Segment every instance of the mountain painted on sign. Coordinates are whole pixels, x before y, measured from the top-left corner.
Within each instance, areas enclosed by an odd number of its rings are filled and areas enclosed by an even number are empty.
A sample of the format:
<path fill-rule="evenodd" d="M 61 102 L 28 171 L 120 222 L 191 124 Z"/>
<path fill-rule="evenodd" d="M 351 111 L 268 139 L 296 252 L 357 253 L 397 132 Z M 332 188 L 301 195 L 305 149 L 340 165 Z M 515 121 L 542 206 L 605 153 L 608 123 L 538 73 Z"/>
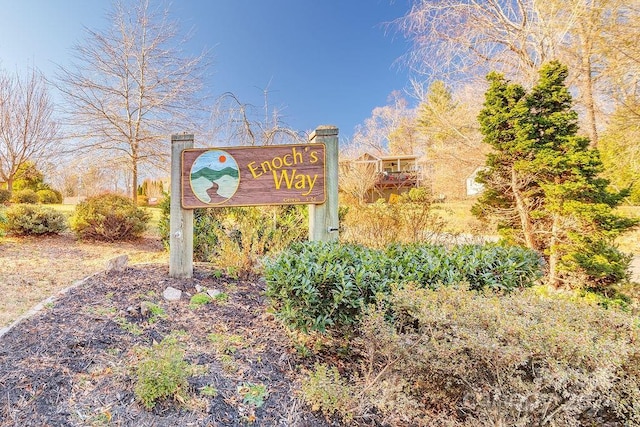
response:
<path fill-rule="evenodd" d="M 202 177 L 212 182 L 214 182 L 226 175 L 236 179 L 240 176 L 238 170 L 230 167 L 227 167 L 221 170 L 215 170 L 205 167 L 191 174 L 191 181 Z"/>
<path fill-rule="evenodd" d="M 192 189 L 196 197 L 205 204 L 218 204 L 224 202 L 234 195 L 238 187 L 240 178 L 237 164 L 234 158 L 225 152 L 220 150 L 212 150 L 203 153 L 196 159 L 191 169 L 190 180 Z"/>

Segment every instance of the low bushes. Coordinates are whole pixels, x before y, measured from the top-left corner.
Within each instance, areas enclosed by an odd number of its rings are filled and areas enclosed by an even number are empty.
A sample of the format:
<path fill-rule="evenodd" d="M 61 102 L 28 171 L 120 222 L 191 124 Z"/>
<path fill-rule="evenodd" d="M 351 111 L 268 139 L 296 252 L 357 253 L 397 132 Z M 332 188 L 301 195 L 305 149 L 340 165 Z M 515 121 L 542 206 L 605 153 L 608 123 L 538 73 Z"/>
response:
<path fill-rule="evenodd" d="M 3 208 L 1 206 L 0 209 L 0 239 L 5 236 L 4 227 L 7 222 L 7 219 Z"/>
<path fill-rule="evenodd" d="M 350 372 L 350 376 L 343 376 L 333 367 L 320 363 L 303 383 L 304 397 L 312 406 L 328 414 L 336 414 L 351 425 L 358 425 L 360 421 L 375 419 L 378 425 L 527 426 L 640 425 L 640 329 L 636 319 L 624 313 L 586 303 L 543 298 L 530 291 L 516 292 L 509 295 L 483 294 L 455 286 L 434 290 L 409 286 L 394 289 L 385 304 L 374 307 L 364 316 L 359 329 L 359 337 L 352 342 L 354 352 L 343 372 Z"/>
<path fill-rule="evenodd" d="M 267 206 L 263 207 L 242 207 L 194 209 L 194 261 L 211 262 L 231 275 L 245 277 L 256 273 L 260 266 L 261 260 L 265 255 L 277 253 L 293 242 L 306 239 L 308 235 L 308 222 L 305 206 Z M 169 246 L 170 201 L 167 196 L 161 203 L 162 216 L 159 225 L 160 232 L 165 246 Z"/>
<path fill-rule="evenodd" d="M 267 294 L 271 299 L 278 317 L 291 327 L 305 331 L 315 330 L 323 332 L 327 329 L 340 329 L 357 323 L 365 308 L 376 300 L 377 296 L 388 294 L 392 284 L 414 283 L 422 287 L 435 288 L 466 282 L 475 290 L 488 289 L 508 292 L 518 287 L 529 287 L 543 275 L 539 256 L 533 252 L 522 248 L 493 245 L 464 245 L 451 248 L 433 245 L 393 245 L 383 250 L 376 250 L 357 245 L 319 242 L 295 244 L 265 264 L 265 276 L 267 284 Z"/>
<path fill-rule="evenodd" d="M 184 359 L 185 351 L 175 337 L 170 335 L 165 338 L 159 343 L 153 343 L 151 347 L 135 347 L 138 358 L 132 366 L 134 375 L 135 386 L 134 391 L 137 400 L 147 409 L 152 409 L 158 401 L 169 398 L 185 403 L 189 397 L 188 390 L 189 386 L 188 378 L 195 373 L 195 368 Z"/>
<path fill-rule="evenodd" d="M 10 201 L 11 195 L 10 191 L 5 189 L 0 189 L 0 205 L 5 204 L 6 204 Z"/>
<path fill-rule="evenodd" d="M 23 190 L 14 191 L 11 200 L 13 203 L 26 204 L 35 204 L 39 202 L 38 195 L 34 190 L 30 189 L 21 189 Z"/>
<path fill-rule="evenodd" d="M 151 217 L 149 213 L 135 205 L 129 198 L 114 194 L 105 194 L 89 198 L 78 204 L 74 214 L 71 219 L 71 228 L 79 238 L 112 241 L 128 240 L 138 238 L 142 235 Z"/>
<path fill-rule="evenodd" d="M 405 243 L 432 242 L 437 241 L 442 235 L 446 224 L 433 206 L 433 198 L 430 192 L 424 188 L 413 188 L 408 192 L 401 194 L 395 203 L 389 203 L 382 199 L 372 204 L 360 205 L 347 211 L 341 223 L 343 227 L 341 238 L 344 241 L 377 248 L 383 248 L 392 243 L 397 242 Z"/>
<path fill-rule="evenodd" d="M 6 221 L 5 228 L 10 234 L 25 235 L 38 235 L 57 234 L 63 231 L 67 228 L 67 222 L 65 216 L 61 213 L 50 208 L 35 205 L 21 204 L 17 204 L 9 207 L 6 211 Z"/>
<path fill-rule="evenodd" d="M 48 189 L 43 189 L 36 192 L 39 203 L 46 204 L 58 204 L 62 203 L 63 199 L 62 194 L 56 190 Z"/>

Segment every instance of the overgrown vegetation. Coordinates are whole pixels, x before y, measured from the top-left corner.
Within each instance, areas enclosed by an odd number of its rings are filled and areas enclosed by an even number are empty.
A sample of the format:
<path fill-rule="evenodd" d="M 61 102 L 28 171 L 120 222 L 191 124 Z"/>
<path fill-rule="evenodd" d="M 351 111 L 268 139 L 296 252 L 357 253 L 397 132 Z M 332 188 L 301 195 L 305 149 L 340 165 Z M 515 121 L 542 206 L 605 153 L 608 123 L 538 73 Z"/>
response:
<path fill-rule="evenodd" d="M 372 417 L 383 425 L 511 426 L 635 425 L 640 425 L 640 330 L 634 317 L 584 302 L 544 298 L 528 291 L 502 296 L 491 293 L 485 294 L 454 286 L 435 290 L 407 285 L 403 288 L 395 287 L 385 303 L 372 307 L 364 317 L 358 330 L 358 338 L 352 341 L 354 358 L 344 360 L 343 375 L 327 364 L 319 364 L 303 383 L 304 398 L 313 406 L 329 415 L 336 414 L 350 425 L 366 425 Z"/>
<path fill-rule="evenodd" d="M 7 222 L 7 217 L 6 217 L 4 209 L 1 207 L 0 208 L 0 240 L 5 234 L 4 227 Z"/>
<path fill-rule="evenodd" d="M 50 189 L 42 189 L 35 192 L 39 203 L 46 204 L 58 204 L 62 203 L 63 199 L 62 195 L 60 192 Z"/>
<path fill-rule="evenodd" d="M 211 262 L 231 275 L 238 277 L 247 277 L 259 271 L 262 256 L 279 252 L 293 242 L 304 240 L 308 237 L 308 224 L 306 206 L 271 206 L 269 207 L 259 207 L 198 209 L 194 209 L 194 260 L 198 261 Z M 159 225 L 161 237 L 167 248 L 169 243 L 169 225 L 170 203 L 169 197 L 165 197 L 161 204 L 162 215 Z"/>
<path fill-rule="evenodd" d="M 413 188 L 409 192 L 401 194 L 396 203 L 388 203 L 383 198 L 372 204 L 350 206 L 344 217 L 342 239 L 343 241 L 361 244 L 372 247 L 383 248 L 393 242 L 435 242 L 441 237 L 445 227 L 445 222 L 433 207 L 433 198 L 430 192 L 425 188 Z"/>
<path fill-rule="evenodd" d="M 148 212 L 136 206 L 130 198 L 114 194 L 105 194 L 92 197 L 78 204 L 74 214 L 70 220 L 71 228 L 79 238 L 109 241 L 131 240 L 140 237 L 145 230 L 151 216 Z"/>
<path fill-rule="evenodd" d="M 63 214 L 48 207 L 26 204 L 15 204 L 6 209 L 6 224 L 3 225 L 7 232 L 18 235 L 44 235 L 57 234 L 63 231 L 67 228 L 67 220 Z"/>
<path fill-rule="evenodd" d="M 278 256 L 267 261 L 264 272 L 267 285 L 266 293 L 271 299 L 277 316 L 291 327 L 305 331 L 339 330 L 357 323 L 366 307 L 382 295 L 388 294 L 393 284 L 415 283 L 422 287 L 435 288 L 466 282 L 475 290 L 489 289 L 507 292 L 534 284 L 542 275 L 540 259 L 536 253 L 519 247 L 492 245 L 465 245 L 451 247 L 424 244 L 406 245 L 392 245 L 383 250 L 370 249 L 359 245 L 318 242 L 296 243 Z"/>

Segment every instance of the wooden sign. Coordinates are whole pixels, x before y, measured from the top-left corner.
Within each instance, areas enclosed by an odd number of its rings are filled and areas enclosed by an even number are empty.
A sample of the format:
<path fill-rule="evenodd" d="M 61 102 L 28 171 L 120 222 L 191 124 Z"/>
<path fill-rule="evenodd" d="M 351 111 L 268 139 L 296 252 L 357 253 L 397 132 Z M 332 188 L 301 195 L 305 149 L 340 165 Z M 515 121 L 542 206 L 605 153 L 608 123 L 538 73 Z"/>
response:
<path fill-rule="evenodd" d="M 182 205 L 183 209 L 237 206 L 306 204 L 323 204 L 326 198 L 325 189 L 325 145 L 319 143 L 309 144 L 249 147 L 230 147 L 199 149 L 187 149 L 182 152 L 181 169 Z"/>

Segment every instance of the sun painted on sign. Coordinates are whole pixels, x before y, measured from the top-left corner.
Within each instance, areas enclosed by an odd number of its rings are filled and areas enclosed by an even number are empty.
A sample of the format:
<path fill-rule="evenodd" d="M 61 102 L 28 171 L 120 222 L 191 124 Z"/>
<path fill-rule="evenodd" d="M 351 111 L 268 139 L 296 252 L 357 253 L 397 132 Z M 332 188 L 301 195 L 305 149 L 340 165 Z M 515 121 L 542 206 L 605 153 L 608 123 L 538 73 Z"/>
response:
<path fill-rule="evenodd" d="M 190 171 L 190 183 L 194 194 L 202 203 L 211 204 L 217 204 L 225 202 L 235 194 L 238 188 L 240 181 L 240 177 L 238 165 L 235 159 L 228 152 L 221 150 L 209 150 L 199 155 L 194 162 Z"/>

